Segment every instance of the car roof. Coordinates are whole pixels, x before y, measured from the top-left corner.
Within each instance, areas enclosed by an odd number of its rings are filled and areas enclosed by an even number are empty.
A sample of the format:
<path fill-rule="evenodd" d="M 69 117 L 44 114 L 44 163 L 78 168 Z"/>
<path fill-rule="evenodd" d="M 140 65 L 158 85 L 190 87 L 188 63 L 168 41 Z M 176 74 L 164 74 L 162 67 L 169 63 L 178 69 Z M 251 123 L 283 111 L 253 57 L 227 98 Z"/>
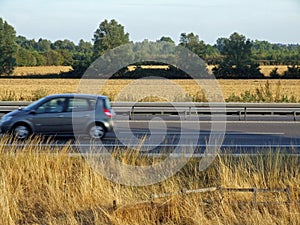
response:
<path fill-rule="evenodd" d="M 62 94 L 55 94 L 46 96 L 46 98 L 52 98 L 67 97 L 73 97 L 77 98 L 75 97 L 82 98 L 94 98 L 92 99 L 100 98 L 107 98 L 107 96 L 98 95 L 92 94 L 86 94 L 70 93 L 64 93 Z"/>

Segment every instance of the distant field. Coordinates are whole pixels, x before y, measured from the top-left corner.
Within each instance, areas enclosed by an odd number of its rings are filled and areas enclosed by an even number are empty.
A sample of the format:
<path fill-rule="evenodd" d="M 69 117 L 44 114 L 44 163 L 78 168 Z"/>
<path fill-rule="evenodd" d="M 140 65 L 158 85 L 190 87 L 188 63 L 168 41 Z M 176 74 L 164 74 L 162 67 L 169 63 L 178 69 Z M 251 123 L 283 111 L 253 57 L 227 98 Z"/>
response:
<path fill-rule="evenodd" d="M 278 68 L 277 72 L 281 75 L 283 75 L 284 71 L 286 71 L 288 67 L 289 66 L 283 65 L 275 65 L 277 66 L 269 65 L 264 65 L 260 66 L 261 71 L 264 75 L 265 76 L 269 76 L 271 71 L 275 68 Z M 212 68 L 215 66 L 210 65 L 209 67 L 208 65 L 208 69 L 211 73 L 212 72 Z"/>
<path fill-rule="evenodd" d="M 131 80 L 110 80 L 106 82 L 104 88 L 98 92 L 107 95 L 113 100 L 132 101 L 132 95 L 155 92 L 167 96 L 169 101 L 184 101 L 176 95 L 179 89 L 197 101 L 201 101 L 201 90 L 194 80 L 168 80 L 164 83 L 160 80 L 144 81 L 137 85 L 129 86 L 129 91 L 124 91 L 126 87 L 134 81 Z M 21 100 L 29 101 L 34 100 L 49 94 L 72 92 L 77 92 L 78 87 L 80 80 L 78 79 L 0 79 L 0 100 L 20 101 Z M 256 88 L 263 86 L 268 82 L 269 82 L 272 93 L 280 92 L 280 95 L 293 96 L 299 101 L 300 99 L 300 80 L 250 80 L 217 80 L 219 86 L 222 91 L 224 99 L 229 98 L 232 94 L 239 95 L 247 91 L 255 92 Z M 90 92 L 89 87 L 87 90 L 83 90 L 83 92 Z M 159 99 L 152 98 L 150 100 L 154 101 Z M 93 80 L 90 80 L 90 84 L 94 84 Z M 205 80 L 200 82 L 205 82 Z"/>
<path fill-rule="evenodd" d="M 59 74 L 63 72 L 68 72 L 73 69 L 72 68 L 71 66 L 40 66 L 36 67 L 16 67 L 14 70 L 13 75 L 17 76 L 32 75 L 40 75 L 55 74 Z"/>

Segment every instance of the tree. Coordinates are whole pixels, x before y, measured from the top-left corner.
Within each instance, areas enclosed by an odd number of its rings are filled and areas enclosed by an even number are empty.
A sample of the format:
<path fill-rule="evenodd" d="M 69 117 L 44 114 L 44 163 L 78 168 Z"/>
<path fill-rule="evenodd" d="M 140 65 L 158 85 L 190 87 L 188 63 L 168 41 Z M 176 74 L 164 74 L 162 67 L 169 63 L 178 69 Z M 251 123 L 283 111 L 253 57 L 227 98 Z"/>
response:
<path fill-rule="evenodd" d="M 76 46 L 75 45 L 72 41 L 66 39 L 62 41 L 60 40 L 55 41 L 52 45 L 51 43 L 51 48 L 55 50 L 68 50 L 71 54 L 74 50 L 75 51 Z"/>
<path fill-rule="evenodd" d="M 33 51 L 28 50 L 19 46 L 17 51 L 15 55 L 16 61 L 16 65 L 19 66 L 35 66 L 37 65 L 37 61 L 33 53 Z"/>
<path fill-rule="evenodd" d="M 43 54 L 46 59 L 46 65 L 49 66 L 54 66 L 63 65 L 64 61 L 64 57 L 58 52 L 54 50 L 50 50 L 43 53 Z"/>
<path fill-rule="evenodd" d="M 206 46 L 203 40 L 199 41 L 199 36 L 193 33 L 185 34 L 187 33 L 182 33 L 180 37 L 180 45 L 185 47 L 200 57 L 204 59 L 206 54 Z"/>
<path fill-rule="evenodd" d="M 15 64 L 16 66 L 16 61 L 14 57 L 14 53 L 16 52 L 17 48 L 15 41 L 16 37 L 16 33 L 13 27 L 7 23 L 8 22 L 2 20 L 2 18 L 0 18 L 0 75 L 3 74 L 10 75 L 13 71 Z"/>
<path fill-rule="evenodd" d="M 260 72 L 257 64 L 253 63 L 252 58 L 252 42 L 243 35 L 236 33 L 236 32 L 231 35 L 229 39 L 225 38 L 221 38 L 217 40 L 217 47 L 224 58 L 222 62 L 221 62 L 219 66 L 213 68 L 214 73 L 217 77 L 230 78 L 228 77 L 241 78 L 259 78 L 263 76 Z"/>
<path fill-rule="evenodd" d="M 73 62 L 72 66 L 73 68 L 73 74 L 77 76 L 81 76 L 86 70 L 90 65 L 92 63 L 93 51 L 93 47 L 92 43 L 84 41 L 85 40 L 81 39 L 76 47 L 76 50 L 73 55 Z"/>
<path fill-rule="evenodd" d="M 110 49 L 112 49 L 122 45 L 125 44 L 129 43 L 129 34 L 124 32 L 124 26 L 123 26 L 113 19 L 109 22 L 105 19 L 101 24 L 100 22 L 99 28 L 95 31 L 94 35 L 93 58 L 95 59 L 104 54 L 104 52 Z"/>
<path fill-rule="evenodd" d="M 82 39 L 79 42 L 77 48 L 76 46 L 76 51 L 82 53 L 82 54 L 86 54 L 91 55 L 93 51 L 93 45 L 89 42 L 87 42 Z"/>
<path fill-rule="evenodd" d="M 171 37 L 162 36 L 159 41 L 158 39 L 158 42 L 169 42 L 174 44 L 175 43 L 172 39 Z"/>
<path fill-rule="evenodd" d="M 40 52 L 46 52 L 50 50 L 51 48 L 51 41 L 49 40 L 44 39 L 40 38 L 36 44 L 35 49 Z"/>
<path fill-rule="evenodd" d="M 235 32 L 231 35 L 229 39 L 225 39 L 223 48 L 221 52 L 225 57 L 224 61 L 229 65 L 239 67 L 243 67 L 243 66 L 251 64 L 251 51 L 252 45 L 251 41 L 244 36 L 239 34 Z"/>

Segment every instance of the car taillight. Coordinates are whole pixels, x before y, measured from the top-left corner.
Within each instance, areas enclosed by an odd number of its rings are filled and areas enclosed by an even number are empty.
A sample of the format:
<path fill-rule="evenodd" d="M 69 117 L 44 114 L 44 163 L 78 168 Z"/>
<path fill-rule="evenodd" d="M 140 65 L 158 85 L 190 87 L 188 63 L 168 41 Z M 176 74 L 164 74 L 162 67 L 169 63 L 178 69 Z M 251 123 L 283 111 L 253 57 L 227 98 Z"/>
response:
<path fill-rule="evenodd" d="M 108 109 L 104 109 L 103 111 L 106 116 L 111 118 L 112 116 L 112 112 Z"/>

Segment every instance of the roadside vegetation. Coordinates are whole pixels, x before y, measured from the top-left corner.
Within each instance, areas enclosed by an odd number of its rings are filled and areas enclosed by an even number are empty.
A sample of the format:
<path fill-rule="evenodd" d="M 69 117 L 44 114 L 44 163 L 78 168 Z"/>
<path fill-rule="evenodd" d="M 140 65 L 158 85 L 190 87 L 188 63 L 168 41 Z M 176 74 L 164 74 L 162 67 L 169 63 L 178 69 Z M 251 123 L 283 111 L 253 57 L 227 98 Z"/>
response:
<path fill-rule="evenodd" d="M 289 96 L 281 93 L 281 84 L 279 81 L 277 84 L 275 90 L 276 91 L 272 90 L 271 86 L 269 82 L 267 82 L 262 86 L 257 87 L 254 91 L 250 91 L 248 90 L 243 93 L 239 95 L 233 94 L 229 96 L 226 100 L 229 102 L 256 102 L 277 103 L 293 103 L 297 102 L 296 96 L 292 95 Z"/>
<path fill-rule="evenodd" d="M 119 185 L 107 179 L 92 169 L 82 157 L 67 155 L 73 150 L 67 145 L 61 149 L 39 146 L 39 138 L 27 141 L 23 147 L 13 146 L 8 150 L 3 144 L 12 141 L 1 137 L 0 142 L 0 224 L 103 224 L 166 224 L 185 224 L 189 225 L 204 224 L 300 224 L 300 198 L 300 165 L 298 156 L 280 154 L 279 152 L 272 153 L 267 149 L 260 149 L 261 154 L 254 156 L 246 155 L 237 157 L 228 155 L 219 155 L 207 169 L 200 172 L 198 168 L 199 158 L 192 159 L 177 173 L 172 177 L 160 183 L 149 186 L 138 187 Z M 253 206 L 253 193 L 222 193 L 217 191 L 205 193 L 178 195 L 151 200 L 150 194 L 179 193 L 183 190 L 196 189 L 206 187 L 257 188 L 276 189 L 289 187 L 290 193 L 289 204 L 285 193 L 258 193 L 257 204 Z M 117 157 L 123 163 L 133 165 L 150 165 L 161 162 L 162 158 L 143 157 L 138 154 L 138 150 L 120 151 L 116 148 L 113 157 Z"/>

